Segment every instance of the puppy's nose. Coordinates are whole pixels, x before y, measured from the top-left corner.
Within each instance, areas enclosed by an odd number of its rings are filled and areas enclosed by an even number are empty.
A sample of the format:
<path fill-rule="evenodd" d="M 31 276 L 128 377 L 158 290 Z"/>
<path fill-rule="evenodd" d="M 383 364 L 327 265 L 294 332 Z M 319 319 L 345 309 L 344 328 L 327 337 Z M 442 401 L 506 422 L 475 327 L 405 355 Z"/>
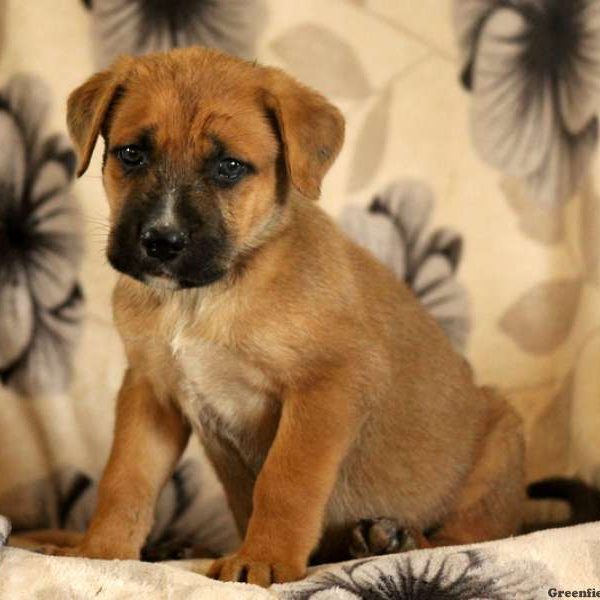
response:
<path fill-rule="evenodd" d="M 141 243 L 144 250 L 149 257 L 165 262 L 175 259 L 185 247 L 187 242 L 187 237 L 183 232 L 173 229 L 167 229 L 151 228 L 141 233 Z"/>

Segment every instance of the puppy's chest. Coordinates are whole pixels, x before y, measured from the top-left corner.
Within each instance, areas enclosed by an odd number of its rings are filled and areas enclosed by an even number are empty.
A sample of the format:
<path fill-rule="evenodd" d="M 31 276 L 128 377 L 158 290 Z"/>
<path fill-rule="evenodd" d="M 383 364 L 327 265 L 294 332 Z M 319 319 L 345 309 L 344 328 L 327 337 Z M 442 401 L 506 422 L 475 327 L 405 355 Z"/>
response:
<path fill-rule="evenodd" d="M 171 388 L 163 391 L 175 399 L 190 422 L 204 440 L 210 438 L 211 443 L 217 442 L 243 456 L 248 463 L 257 463 L 262 460 L 275 434 L 279 416 L 279 403 L 269 391 L 266 378 L 261 371 L 223 346 L 185 336 L 180 336 L 175 340 L 167 340 L 164 357 L 154 357 L 163 363 L 159 369 L 150 369 L 158 375 L 159 380 L 155 382 L 155 387 Z"/>

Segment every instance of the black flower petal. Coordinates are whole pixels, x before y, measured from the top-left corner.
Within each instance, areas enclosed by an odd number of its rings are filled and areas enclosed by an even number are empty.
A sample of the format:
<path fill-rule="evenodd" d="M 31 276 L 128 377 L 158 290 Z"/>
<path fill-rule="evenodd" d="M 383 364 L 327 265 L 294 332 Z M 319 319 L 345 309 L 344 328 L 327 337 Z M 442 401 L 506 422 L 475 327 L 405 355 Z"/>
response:
<path fill-rule="evenodd" d="M 56 393 L 64 390 L 69 384 L 72 374 L 72 349 L 78 340 L 83 316 L 83 299 L 79 286 L 76 285 L 62 304 L 48 311 L 40 307 L 34 307 L 34 328 L 26 349 L 15 362 L 4 365 L 0 372 L 0 380 L 22 392 L 30 395 L 42 393 Z"/>
<path fill-rule="evenodd" d="M 236 529 L 220 487 L 209 476 L 209 466 L 189 459 L 179 465 L 163 490 L 157 503 L 155 523 L 143 554 L 145 558 L 153 560 L 175 558 L 189 547 L 200 544 L 216 555 L 231 552 L 239 543 Z M 61 528 L 76 531 L 86 531 L 97 503 L 98 482 L 85 473 L 73 467 L 63 467 L 41 480 L 18 487 L 4 493 L 0 498 L 1 509 L 11 517 L 16 531 L 56 528 Z M 0 515 L 0 546 L 3 522 Z"/>
<path fill-rule="evenodd" d="M 16 76 L 0 92 L 0 249 L 3 257 L 0 266 L 0 379 L 25 393 L 54 392 L 64 389 L 70 378 L 72 349 L 78 337 L 81 319 L 82 299 L 77 280 L 82 251 L 82 243 L 79 213 L 70 193 L 70 186 L 74 173 L 75 157 L 64 136 L 44 136 L 43 128 L 48 109 L 48 92 L 44 83 L 34 77 Z"/>
<path fill-rule="evenodd" d="M 155 51 L 163 51 L 176 47 L 199 45 L 217 48 L 245 58 L 253 58 L 258 35 L 265 23 L 265 6 L 263 0 L 94 0 L 91 7 L 98 62 L 101 67 L 108 65 L 120 54 L 132 54 L 137 55 Z"/>
<path fill-rule="evenodd" d="M 537 563 L 502 565 L 496 563 L 494 555 L 490 552 L 468 550 L 447 554 L 422 552 L 391 556 L 387 558 L 369 559 L 340 566 L 300 583 L 276 587 L 281 597 L 291 600 L 304 600 L 326 598 L 328 590 L 346 598 L 359 598 L 367 600 L 426 600 L 437 598 L 448 600 L 462 600 L 466 598 L 479 598 L 489 600 L 512 600 L 516 598 L 533 598 L 542 586 L 549 586 L 552 582 L 545 569 Z"/>
<path fill-rule="evenodd" d="M 424 233 L 434 204 L 433 194 L 427 186 L 417 181 L 397 181 L 375 198 L 367 211 L 353 207 L 347 207 L 341 217 L 341 225 L 353 239 L 370 250 L 377 258 L 389 267 L 410 286 L 428 311 L 433 315 L 457 348 L 464 349 L 470 330 L 470 309 L 467 292 L 455 277 L 462 253 L 462 237 L 449 228 L 440 229 L 429 234 Z"/>
<path fill-rule="evenodd" d="M 600 2 L 591 0 L 455 0 L 455 19 L 460 44 L 466 57 L 465 80 L 473 92 L 472 130 L 476 148 L 484 159 L 507 174 L 524 179 L 532 197 L 543 204 L 552 205 L 567 200 L 579 186 L 587 170 L 598 139 L 597 113 L 600 101 Z"/>
<path fill-rule="evenodd" d="M 239 543 L 238 535 L 233 520 L 218 486 L 211 485 L 208 466 L 193 460 L 186 460 L 181 463 L 163 491 L 157 505 L 157 517 L 144 552 L 145 559 L 153 560 L 177 557 L 191 547 L 200 544 L 209 552 L 216 556 L 232 551 Z"/>
<path fill-rule="evenodd" d="M 502 0 L 454 0 L 453 12 L 454 24 L 457 34 L 459 47 L 463 55 L 464 66 L 461 75 L 461 79 L 465 87 L 470 90 L 472 86 L 472 69 L 480 31 L 486 20 L 496 7 L 502 4 Z"/>
<path fill-rule="evenodd" d="M 15 364 L 20 357 L 24 355 L 32 337 L 34 325 L 32 299 L 28 288 L 26 276 L 22 269 L 10 269 L 5 266 L 0 269 L 0 307 L 0 341 L 0 363 L 5 371 L 7 366 Z"/>

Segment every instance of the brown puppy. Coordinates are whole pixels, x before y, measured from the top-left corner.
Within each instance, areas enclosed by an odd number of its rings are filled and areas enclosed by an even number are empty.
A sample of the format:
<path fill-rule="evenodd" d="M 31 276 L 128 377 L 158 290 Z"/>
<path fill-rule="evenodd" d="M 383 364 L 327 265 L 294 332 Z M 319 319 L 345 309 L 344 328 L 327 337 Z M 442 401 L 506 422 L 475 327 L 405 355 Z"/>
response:
<path fill-rule="evenodd" d="M 258 66 L 209 50 L 195 48 L 119 61 L 71 94 L 67 122 L 80 155 L 80 175 L 86 169 L 99 134 L 106 139 L 104 182 L 111 209 L 110 263 L 122 273 L 114 294 L 114 314 L 130 362 L 119 398 L 114 444 L 101 484 L 96 514 L 80 545 L 62 552 L 92 557 L 137 558 L 152 525 L 155 501 L 194 429 L 199 434 L 224 486 L 244 542 L 238 553 L 215 562 L 212 576 L 264 585 L 301 578 L 312 552 L 324 561 L 343 557 L 352 525 L 361 518 L 385 515 L 419 531 L 438 527 L 428 544 L 466 543 L 506 536 L 518 531 L 524 494 L 520 421 L 501 397 L 474 385 L 469 367 L 408 289 L 389 270 L 346 238 L 316 203 L 321 181 L 343 144 L 344 124 L 341 114 L 322 97 L 276 69 Z"/>

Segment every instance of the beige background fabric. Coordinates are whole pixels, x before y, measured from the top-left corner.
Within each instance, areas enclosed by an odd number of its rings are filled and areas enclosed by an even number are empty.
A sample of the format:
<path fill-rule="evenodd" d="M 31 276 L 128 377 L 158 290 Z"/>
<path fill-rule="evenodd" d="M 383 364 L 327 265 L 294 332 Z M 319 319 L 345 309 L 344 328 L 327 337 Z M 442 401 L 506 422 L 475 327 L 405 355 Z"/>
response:
<path fill-rule="evenodd" d="M 524 416 L 528 439 L 528 470 L 530 479 L 558 473 L 578 473 L 600 485 L 600 203 L 593 178 L 597 161 L 580 191 L 561 205 L 544 206 L 527 195 L 520 182 L 487 165 L 475 150 L 469 130 L 473 99 L 458 83 L 462 62 L 454 38 L 451 0 L 271 0 L 265 3 L 265 21 L 258 40 L 257 59 L 280 66 L 323 92 L 342 109 L 347 120 L 347 143 L 323 186 L 322 207 L 338 217 L 350 206 L 365 207 L 394 181 L 418 181 L 430 189 L 435 202 L 423 226 L 430 232 L 445 227 L 460 235 L 463 248 L 456 278 L 468 294 L 468 316 L 472 324 L 465 351 L 481 383 L 496 385 L 508 395 Z M 67 463 L 97 477 L 106 458 L 111 434 L 113 401 L 124 366 L 122 350 L 111 323 L 110 294 L 115 277 L 103 255 L 107 213 L 101 185 L 101 153 L 97 151 L 90 169 L 73 187 L 82 209 L 86 249 L 81 278 L 86 300 L 83 334 L 75 356 L 75 378 L 65 393 L 24 398 L 5 388 L 0 388 L 0 511 L 12 515 L 38 510 L 43 499 L 34 498 L 17 506 L 9 501 L 18 489 L 46 476 L 51 470 Z M 48 126 L 54 131 L 65 131 L 65 102 L 69 92 L 95 70 L 96 61 L 90 13 L 76 0 L 4 0 L 1 4 L 0 74 L 3 83 L 12 73 L 26 72 L 41 76 L 51 87 L 53 107 Z"/>

